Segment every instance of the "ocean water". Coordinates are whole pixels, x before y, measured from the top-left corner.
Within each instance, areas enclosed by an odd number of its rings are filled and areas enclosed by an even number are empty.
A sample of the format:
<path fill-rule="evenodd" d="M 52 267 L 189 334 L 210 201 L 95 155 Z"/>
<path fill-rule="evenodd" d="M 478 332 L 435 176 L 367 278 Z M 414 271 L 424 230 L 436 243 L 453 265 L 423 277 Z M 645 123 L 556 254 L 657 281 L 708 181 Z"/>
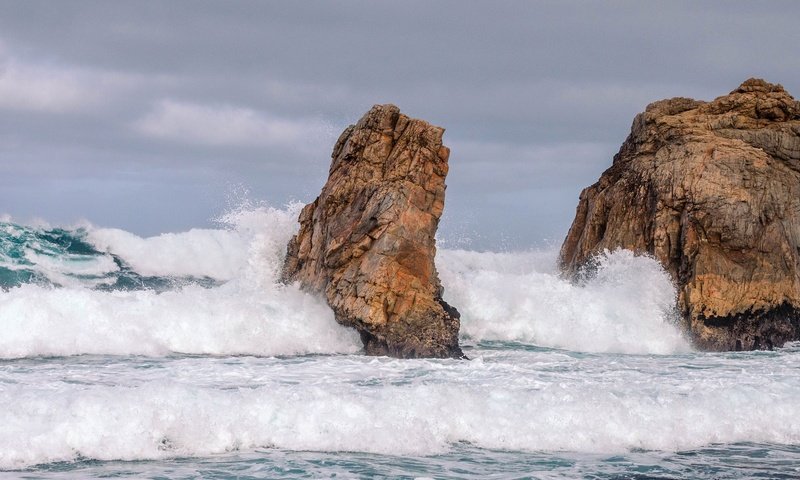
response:
<path fill-rule="evenodd" d="M 325 303 L 277 280 L 286 242 L 294 232 L 297 210 L 260 207 L 239 210 L 220 219 L 220 227 L 142 238 L 125 231 L 91 226 L 68 229 L 0 222 L 0 478 L 533 478 L 656 479 L 800 478 L 800 343 L 770 352 L 705 353 L 693 351 L 676 326 L 673 285 L 656 262 L 621 250 L 600 257 L 596 275 L 576 285 L 559 278 L 554 249 L 501 253 L 440 249 L 436 260 L 447 299 L 462 312 L 462 343 L 470 360 L 404 360 L 361 356 L 358 335 L 337 325 Z"/>

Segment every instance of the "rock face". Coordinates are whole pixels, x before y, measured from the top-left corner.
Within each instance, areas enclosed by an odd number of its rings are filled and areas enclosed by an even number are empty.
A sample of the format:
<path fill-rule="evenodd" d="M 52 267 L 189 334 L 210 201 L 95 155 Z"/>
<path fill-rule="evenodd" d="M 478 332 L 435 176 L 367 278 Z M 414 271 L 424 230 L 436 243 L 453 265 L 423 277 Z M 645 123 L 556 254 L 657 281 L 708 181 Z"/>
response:
<path fill-rule="evenodd" d="M 707 103 L 685 98 L 674 98 L 653 103 L 635 118 L 630 135 L 598 182 L 582 191 L 574 222 L 561 249 L 562 269 L 573 274 L 599 251 L 623 248 L 654 255 L 674 278 L 679 291 L 678 306 L 698 348 L 711 350 L 767 349 L 800 338 L 800 105 L 780 86 L 757 79 L 749 79 L 731 93 Z"/>
<path fill-rule="evenodd" d="M 463 355 L 458 345 L 459 313 L 442 300 L 442 288 L 434 265 L 435 235 L 443 209 L 449 149 L 441 144 L 444 129 L 403 115 L 394 105 L 376 105 L 354 125 L 344 131 L 334 147 L 328 180 L 315 202 L 305 206 L 299 217 L 300 231 L 288 244 L 283 276 L 285 282 L 298 281 L 305 290 L 324 294 L 339 323 L 357 329 L 360 333 L 367 354 L 401 357 L 459 357 Z"/>

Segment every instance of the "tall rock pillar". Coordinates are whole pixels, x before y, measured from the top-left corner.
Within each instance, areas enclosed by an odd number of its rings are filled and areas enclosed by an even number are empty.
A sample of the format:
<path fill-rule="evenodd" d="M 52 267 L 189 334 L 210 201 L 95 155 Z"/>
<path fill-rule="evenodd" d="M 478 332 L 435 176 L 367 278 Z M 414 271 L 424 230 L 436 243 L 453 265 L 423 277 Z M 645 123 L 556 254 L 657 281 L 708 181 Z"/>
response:
<path fill-rule="evenodd" d="M 435 235 L 444 206 L 445 180 L 448 170 L 449 149 L 442 144 L 444 129 L 404 115 L 394 105 L 376 105 L 355 124 L 344 130 L 334 147 L 328 181 L 315 201 L 303 208 L 299 218 L 300 230 L 288 245 L 283 277 L 286 282 L 298 281 L 304 289 L 324 295 L 340 324 L 359 330 L 367 354 L 401 357 L 459 357 L 463 355 L 458 344 L 459 313 L 442 299 L 442 289 L 434 263 Z"/>

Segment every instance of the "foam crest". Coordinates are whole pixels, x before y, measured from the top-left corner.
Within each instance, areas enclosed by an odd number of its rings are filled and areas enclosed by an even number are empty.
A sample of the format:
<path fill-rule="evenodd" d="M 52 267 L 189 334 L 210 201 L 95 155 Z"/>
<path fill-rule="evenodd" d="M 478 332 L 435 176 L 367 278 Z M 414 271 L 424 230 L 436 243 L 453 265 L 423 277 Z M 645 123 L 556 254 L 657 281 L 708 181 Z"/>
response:
<path fill-rule="evenodd" d="M 219 280 L 230 280 L 237 277 L 247 265 L 264 259 L 254 257 L 252 247 L 256 244 L 262 244 L 262 250 L 282 243 L 284 248 L 295 228 L 299 205 L 293 205 L 283 210 L 270 207 L 240 208 L 217 219 L 226 229 L 195 229 L 179 233 L 167 233 L 152 237 L 140 237 L 132 233 L 118 229 L 95 228 L 88 231 L 86 239 L 99 250 L 118 256 L 141 275 L 210 277 Z M 275 258 L 270 257 L 261 269 L 274 269 Z"/>
<path fill-rule="evenodd" d="M 168 353 L 282 355 L 313 353 L 350 353 L 361 348 L 356 334 L 336 323 L 330 310 L 323 302 L 293 286 L 280 285 L 276 281 L 286 244 L 294 229 L 296 209 L 279 210 L 265 207 L 231 213 L 224 219 L 232 227 L 228 230 L 199 230 L 150 238 L 140 238 L 125 232 L 100 229 L 88 233 L 90 241 L 129 262 L 141 272 L 165 275 L 202 275 L 229 281 L 213 288 L 190 285 L 160 293 L 148 289 L 128 291 L 101 291 L 75 286 L 57 289 L 28 283 L 0 294 L 0 318 L 4 334 L 0 338 L 0 358 L 82 354 L 163 355 Z"/>
<path fill-rule="evenodd" d="M 35 271 L 41 274 L 54 284 L 72 288 L 91 287 L 107 283 L 107 275 L 117 272 L 119 268 L 110 256 L 102 255 L 78 255 L 60 256 L 28 252 L 25 258 L 35 266 Z"/>
<path fill-rule="evenodd" d="M 80 239 L 83 230 L 72 231 L 23 226 L 11 223 L 0 222 L 0 272 L 16 272 L 9 284 L 0 274 L 0 288 L 11 286 L 19 282 L 13 280 L 24 279 L 42 281 L 65 286 L 96 286 L 107 281 L 109 276 L 120 269 L 109 255 L 101 255 Z"/>
<path fill-rule="evenodd" d="M 336 323 L 329 308 L 317 299 L 292 287 L 275 287 L 270 291 L 239 290 L 235 284 L 211 289 L 194 286 L 159 294 L 151 291 L 103 292 L 84 289 L 53 289 L 32 285 L 23 285 L 0 296 L 0 316 L 3 320 L 3 334 L 0 338 L 0 358 L 74 355 L 78 354 L 163 355 L 175 352 L 179 353 L 229 355 L 243 354 L 264 355 L 287 355 L 311 353 L 354 353 L 360 348 L 357 336 Z"/>
<path fill-rule="evenodd" d="M 199 229 L 144 238 L 125 231 L 87 226 L 77 231 L 43 230 L 7 225 L 16 235 L 3 237 L 14 241 L 16 261 L 64 287 L 53 289 L 27 283 L 0 294 L 0 317 L 5 331 L 0 340 L 0 357 L 102 353 L 159 355 L 170 352 L 229 354 L 249 353 L 263 355 L 355 351 L 354 335 L 336 325 L 329 309 L 321 302 L 277 282 L 287 242 L 296 229 L 299 204 L 285 209 L 246 206 L 220 218 L 221 229 Z M 440 249 L 437 261 L 447 300 L 462 312 L 462 335 L 475 340 L 507 340 L 589 352 L 668 353 L 689 350 L 676 325 L 672 310 L 675 294 L 668 276 L 655 261 L 621 251 L 600 257 L 596 275 L 580 286 L 561 279 L 555 266 L 556 252 L 551 250 L 516 253 L 485 253 Z M 170 281 L 183 278 L 213 278 L 212 288 L 201 288 L 199 283 Z"/>
<path fill-rule="evenodd" d="M 674 312 L 675 290 L 668 275 L 654 259 L 634 256 L 631 251 L 617 251 L 599 256 L 596 275 L 580 286 L 559 277 L 556 266 L 557 250 L 521 253 L 483 253 L 442 250 L 436 263 L 445 289 L 445 299 L 458 308 L 462 315 L 462 334 L 476 340 L 494 340 L 515 341 L 588 352 L 649 353 L 663 354 L 687 351 L 689 347 L 676 325 L 677 319 Z"/>
<path fill-rule="evenodd" d="M 134 460 L 206 455 L 264 447 L 295 450 L 368 452 L 397 455 L 427 455 L 446 452 L 454 442 L 468 442 L 479 448 L 528 451 L 623 452 L 635 449 L 678 451 L 715 443 L 758 442 L 789 445 L 800 441 L 800 421 L 796 381 L 787 386 L 777 382 L 737 385 L 720 382 L 686 382 L 681 388 L 658 392 L 641 385 L 615 385 L 612 389 L 587 379 L 583 381 L 545 382 L 537 389 L 518 389 L 500 385 L 418 384 L 357 389 L 347 385 L 317 386 L 311 380 L 302 385 L 287 385 L 245 389 L 216 390 L 170 382 L 154 382 L 135 387 L 61 385 L 54 389 L 9 386 L 0 391 L 0 400 L 6 407 L 0 411 L 0 468 L 16 468 L 48 462 L 74 460 L 77 456 L 101 460 Z M 753 422 L 752 411 L 770 412 Z"/>

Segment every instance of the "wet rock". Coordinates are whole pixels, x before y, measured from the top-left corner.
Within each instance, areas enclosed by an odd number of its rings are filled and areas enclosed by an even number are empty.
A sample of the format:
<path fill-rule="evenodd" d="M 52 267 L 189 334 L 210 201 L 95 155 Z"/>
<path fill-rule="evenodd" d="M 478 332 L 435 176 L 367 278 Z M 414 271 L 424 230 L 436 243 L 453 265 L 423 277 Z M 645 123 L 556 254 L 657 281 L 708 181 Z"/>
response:
<path fill-rule="evenodd" d="M 635 118 L 630 135 L 598 182 L 581 192 L 576 216 L 561 250 L 562 269 L 573 275 L 594 256 L 605 249 L 623 248 L 653 255 L 674 278 L 679 291 L 678 307 L 697 347 L 712 350 L 756 349 L 782 345 L 787 341 L 800 339 L 800 104 L 779 85 L 752 78 L 730 93 L 707 103 L 679 97 L 653 103 Z"/>
<path fill-rule="evenodd" d="M 448 170 L 449 149 L 442 144 L 444 129 L 404 115 L 394 105 L 376 105 L 355 124 L 343 131 L 334 148 L 328 180 L 317 199 L 302 210 L 299 218 L 300 230 L 288 245 L 283 277 L 286 282 L 298 281 L 304 289 L 324 295 L 339 323 L 359 330 L 367 354 L 401 357 L 462 357 L 458 343 L 459 313 L 442 300 L 442 288 L 434 265 L 435 235 L 444 206 L 445 180 Z"/>

